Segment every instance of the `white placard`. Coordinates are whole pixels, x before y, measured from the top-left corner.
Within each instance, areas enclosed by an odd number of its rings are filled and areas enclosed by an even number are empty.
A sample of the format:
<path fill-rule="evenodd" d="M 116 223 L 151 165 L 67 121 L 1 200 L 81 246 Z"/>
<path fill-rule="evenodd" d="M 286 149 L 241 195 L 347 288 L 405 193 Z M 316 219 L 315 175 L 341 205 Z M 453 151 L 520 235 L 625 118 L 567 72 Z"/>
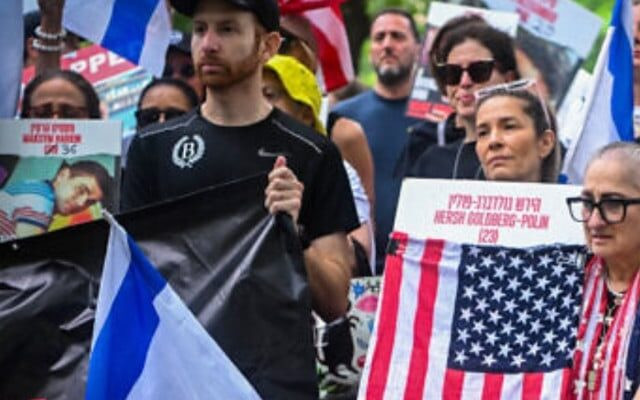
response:
<path fill-rule="evenodd" d="M 516 36 L 519 20 L 518 14 L 512 11 L 499 11 L 461 5 L 438 2 L 432 2 L 429 9 L 428 20 L 429 25 L 439 28 L 452 18 L 464 15 L 477 15 L 483 18 L 489 24 L 495 28 L 503 31 L 513 37 Z"/>
<path fill-rule="evenodd" d="M 546 184 L 476 181 L 423 179 L 408 178 L 403 181 L 394 227 L 395 231 L 403 232 L 417 238 L 435 238 L 448 240 L 460 243 L 495 244 L 514 247 L 525 247 L 537 245 L 560 243 L 567 244 L 584 244 L 584 237 L 581 224 L 572 220 L 565 201 L 566 197 L 577 196 L 581 193 L 581 186 Z"/>
<path fill-rule="evenodd" d="M 44 157 L 48 156 L 63 157 L 71 157 L 104 154 L 120 156 L 122 137 L 122 122 L 114 120 L 79 120 L 49 119 L 25 119 L 21 120 L 0 120 L 0 148 L 2 154 L 16 154 L 22 157 L 31 156 Z"/>
<path fill-rule="evenodd" d="M 532 33 L 548 40 L 574 49 L 579 56 L 584 59 L 588 56 L 599 33 L 602 22 L 599 16 L 571 0 L 486 0 L 488 8 L 519 13 L 521 17 L 521 24 Z"/>

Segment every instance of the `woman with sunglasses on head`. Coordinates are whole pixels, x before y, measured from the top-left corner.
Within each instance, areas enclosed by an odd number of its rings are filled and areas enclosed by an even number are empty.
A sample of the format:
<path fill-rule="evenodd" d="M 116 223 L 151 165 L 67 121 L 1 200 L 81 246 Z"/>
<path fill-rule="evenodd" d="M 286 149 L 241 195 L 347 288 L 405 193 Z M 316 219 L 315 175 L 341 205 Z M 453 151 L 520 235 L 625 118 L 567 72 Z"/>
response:
<path fill-rule="evenodd" d="M 168 77 L 153 80 L 145 87 L 141 93 L 138 104 L 138 109 L 135 114 L 137 125 L 137 129 L 140 130 L 154 123 L 161 123 L 184 114 L 198 106 L 199 102 L 198 96 L 193 88 L 184 81 Z"/>
<path fill-rule="evenodd" d="M 432 58 L 433 72 L 440 89 L 454 109 L 454 113 L 449 117 L 444 128 L 447 131 L 458 129 L 464 131 L 464 137 L 447 144 L 429 147 L 419 156 L 407 175 L 416 177 L 456 179 L 478 179 L 482 177 L 482 172 L 475 154 L 475 133 L 473 125 L 475 110 L 475 91 L 485 87 L 518 79 L 513 41 L 507 34 L 496 29 L 478 20 L 462 24 L 458 27 L 448 28 L 445 34 L 439 39 Z"/>
<path fill-rule="evenodd" d="M 567 203 L 573 219 L 583 224 L 587 244 L 593 255 L 586 263 L 583 296 L 583 302 L 572 371 L 572 398 L 593 399 L 640 399 L 639 385 L 640 381 L 640 321 L 638 304 L 640 295 L 640 202 L 640 145 L 630 142 L 611 143 L 598 151 L 587 166 L 582 193 L 579 197 L 568 198 Z"/>
<path fill-rule="evenodd" d="M 561 159 L 561 149 L 557 139 L 555 119 L 542 99 L 533 80 L 522 80 L 481 89 L 475 93 L 476 99 L 475 133 L 476 137 L 475 150 L 483 171 L 484 177 L 488 180 L 528 182 L 557 182 Z"/>
<path fill-rule="evenodd" d="M 91 84 L 79 74 L 68 70 L 46 70 L 28 83 L 24 91 L 21 108 L 21 118 L 87 119 L 100 119 L 101 115 L 99 99 Z"/>

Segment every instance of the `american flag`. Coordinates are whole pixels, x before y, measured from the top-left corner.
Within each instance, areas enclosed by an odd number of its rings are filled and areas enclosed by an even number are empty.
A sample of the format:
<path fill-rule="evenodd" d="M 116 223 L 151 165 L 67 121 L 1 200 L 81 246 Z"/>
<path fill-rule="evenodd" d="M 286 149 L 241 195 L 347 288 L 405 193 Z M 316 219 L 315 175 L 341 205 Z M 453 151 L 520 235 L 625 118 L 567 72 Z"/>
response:
<path fill-rule="evenodd" d="M 638 390 L 640 377 L 640 320 L 638 303 L 640 298 L 640 273 L 636 273 L 620 304 L 617 312 L 611 317 L 610 326 L 606 333 L 602 332 L 608 300 L 605 261 L 597 256 L 591 259 L 585 268 L 586 273 L 584 301 L 578 334 L 578 346 L 574 355 L 573 388 L 570 399 L 584 400 L 601 399 L 631 399 Z M 597 352 L 602 352 L 600 367 L 595 369 Z"/>
<path fill-rule="evenodd" d="M 575 346 L 583 280 L 581 265 L 584 246 L 545 246 L 522 249 L 499 247 L 464 245 L 438 240 L 416 240 L 396 231 L 392 236 L 392 247 L 388 256 L 374 335 L 371 341 L 358 399 L 562 399 L 571 387 L 571 359 Z"/>
<path fill-rule="evenodd" d="M 320 62 L 326 90 L 330 91 L 340 88 L 354 79 L 354 73 L 348 39 L 340 6 L 343 0 L 278 0 L 282 15 L 291 14 L 300 15 L 309 21 L 318 47 L 318 57 Z"/>

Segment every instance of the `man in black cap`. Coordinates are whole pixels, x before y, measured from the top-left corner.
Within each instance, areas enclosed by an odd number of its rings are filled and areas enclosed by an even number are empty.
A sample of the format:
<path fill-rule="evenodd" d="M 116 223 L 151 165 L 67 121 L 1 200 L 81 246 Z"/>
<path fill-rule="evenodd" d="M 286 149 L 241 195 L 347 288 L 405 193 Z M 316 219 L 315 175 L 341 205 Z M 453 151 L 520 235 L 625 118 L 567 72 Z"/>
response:
<path fill-rule="evenodd" d="M 196 72 L 206 89 L 206 99 L 203 105 L 184 116 L 141 132 L 133 141 L 129 152 L 127 173 L 123 178 L 122 209 L 129 209 L 194 191 L 204 187 L 264 172 L 269 174 L 265 195 L 265 207 L 273 214 L 280 212 L 288 213 L 301 228 L 307 246 L 304 256 L 313 307 L 325 320 L 330 321 L 345 314 L 353 257 L 348 248 L 346 233 L 359 226 L 349 185 L 339 152 L 330 141 L 271 106 L 262 95 L 262 67 L 276 53 L 281 40 L 278 31 L 278 8 L 275 0 L 171 0 L 172 5 L 179 11 L 193 18 L 192 51 Z M 289 378 L 288 388 L 295 391 L 295 398 L 317 398 L 312 348 L 304 381 Z M 263 397 L 284 398 L 252 380 L 263 366 L 254 366 L 259 371 L 244 371 Z M 247 320 L 247 329 L 251 329 L 251 321 Z"/>

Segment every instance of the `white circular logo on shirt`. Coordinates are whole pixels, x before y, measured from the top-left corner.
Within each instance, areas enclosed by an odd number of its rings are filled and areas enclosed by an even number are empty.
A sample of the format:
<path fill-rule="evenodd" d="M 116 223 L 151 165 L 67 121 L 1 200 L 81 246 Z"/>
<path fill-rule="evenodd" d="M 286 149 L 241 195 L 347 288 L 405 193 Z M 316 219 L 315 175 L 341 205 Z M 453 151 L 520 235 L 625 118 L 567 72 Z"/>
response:
<path fill-rule="evenodd" d="M 192 136 L 185 135 L 174 145 L 172 153 L 172 160 L 175 165 L 182 169 L 186 167 L 192 168 L 195 163 L 201 159 L 205 151 L 205 146 L 204 141 L 200 135 L 196 134 Z"/>

